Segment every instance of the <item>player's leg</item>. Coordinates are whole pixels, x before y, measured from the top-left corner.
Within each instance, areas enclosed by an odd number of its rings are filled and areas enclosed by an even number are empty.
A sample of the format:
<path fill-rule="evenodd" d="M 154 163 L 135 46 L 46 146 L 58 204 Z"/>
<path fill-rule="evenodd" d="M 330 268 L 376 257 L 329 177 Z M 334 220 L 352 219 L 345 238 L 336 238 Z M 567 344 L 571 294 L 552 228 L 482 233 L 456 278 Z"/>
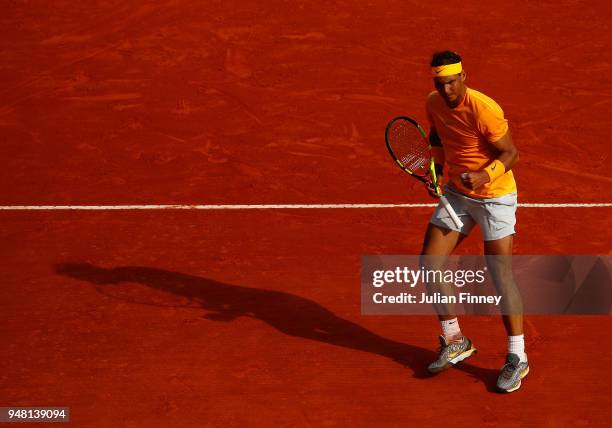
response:
<path fill-rule="evenodd" d="M 426 231 L 421 254 L 421 262 L 424 267 L 433 270 L 440 269 L 446 263 L 446 259 L 469 233 L 475 224 L 469 213 L 468 200 L 453 192 L 449 192 L 447 187 L 446 196 L 447 200 L 463 223 L 463 227 L 458 229 L 443 205 L 439 203 L 431 218 Z M 456 316 L 453 305 L 434 305 L 441 322 L 453 320 Z M 453 289 L 442 284 L 427 284 L 429 293 L 449 294 Z"/>
<path fill-rule="evenodd" d="M 485 254 L 492 257 L 487 257 L 487 262 L 495 285 L 499 293 L 503 296 L 502 300 L 504 303 L 502 319 L 508 336 L 514 336 L 523 335 L 523 326 L 522 303 L 520 295 L 513 278 L 511 261 L 513 244 L 513 234 L 503 238 L 484 242 L 485 250 Z"/>
<path fill-rule="evenodd" d="M 511 261 L 513 236 L 511 235 L 497 240 L 485 241 L 485 248 L 489 269 L 499 294 L 505 302 L 502 308 L 505 315 L 502 316 L 505 328 L 508 335 L 508 349 L 505 363 L 497 380 L 497 386 L 501 391 L 511 392 L 520 388 L 522 379 L 529 373 L 529 366 L 524 344 L 522 304 L 520 294 L 513 278 Z"/>
<path fill-rule="evenodd" d="M 508 350 L 505 363 L 498 378 L 497 385 L 500 390 L 510 392 L 517 390 L 521 385 L 521 379 L 525 377 L 529 371 L 529 367 L 524 345 L 522 300 L 512 274 L 512 261 L 516 203 L 516 195 L 512 194 L 484 203 L 482 207 L 483 213 L 482 219 L 479 223 L 485 238 L 485 251 L 488 267 L 496 288 L 502 299 L 503 322 L 508 335 Z"/>
<path fill-rule="evenodd" d="M 448 198 L 451 204 L 464 223 L 464 228 L 458 231 L 443 208 L 439 206 L 433 216 L 426 232 L 421 254 L 422 264 L 428 269 L 434 270 L 442 268 L 447 258 L 466 236 L 474 225 L 473 221 L 462 206 L 461 201 L 454 198 Z M 438 358 L 428 366 L 428 370 L 433 373 L 437 373 L 449 368 L 472 355 L 476 350 L 470 340 L 462 335 L 453 305 L 435 305 L 442 328 L 442 334 L 440 338 L 440 348 Z M 451 287 L 445 287 L 441 284 L 427 284 L 429 293 L 436 292 L 446 294 L 454 289 Z"/>
<path fill-rule="evenodd" d="M 438 358 L 427 367 L 431 373 L 438 373 L 449 368 L 472 355 L 476 350 L 470 340 L 462 335 L 453 305 L 435 305 L 442 328 L 442 334 L 439 338 L 440 346 Z M 462 233 L 441 227 L 430 223 L 426 232 L 422 252 L 422 263 L 429 269 L 434 270 L 442 268 L 445 260 L 466 236 Z M 428 290 L 431 294 L 435 292 L 446 293 L 453 287 L 445 287 L 440 284 L 428 284 Z"/>
<path fill-rule="evenodd" d="M 425 255 L 444 256 L 449 256 L 462 241 L 466 236 L 460 232 L 436 225 L 437 224 L 429 223 L 425 235 L 421 254 Z"/>
<path fill-rule="evenodd" d="M 445 263 L 447 259 L 458 245 L 462 242 L 466 235 L 458 231 L 439 226 L 433 223 L 429 223 L 425 235 L 421 255 L 421 263 L 426 269 L 433 270 L 441 269 Z M 456 318 L 453 305 L 435 305 L 440 322 L 452 320 Z M 429 293 L 439 293 L 446 294 L 450 288 L 436 283 L 427 284 Z M 444 330 L 446 324 L 443 324 L 443 332 L 447 338 L 452 339 L 452 335 L 459 333 L 457 323 L 457 331 L 448 331 Z"/>

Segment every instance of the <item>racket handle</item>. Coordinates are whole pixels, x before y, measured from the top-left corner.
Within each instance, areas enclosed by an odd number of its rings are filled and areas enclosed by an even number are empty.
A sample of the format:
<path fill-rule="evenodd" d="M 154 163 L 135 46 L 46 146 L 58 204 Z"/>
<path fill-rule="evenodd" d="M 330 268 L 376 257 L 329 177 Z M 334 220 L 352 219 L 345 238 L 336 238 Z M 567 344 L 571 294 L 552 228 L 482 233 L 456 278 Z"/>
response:
<path fill-rule="evenodd" d="M 440 200 L 444 207 L 447 212 L 453 221 L 456 227 L 460 229 L 462 228 L 464 224 L 463 223 L 459 218 L 454 210 L 448 201 L 445 196 L 440 196 Z"/>

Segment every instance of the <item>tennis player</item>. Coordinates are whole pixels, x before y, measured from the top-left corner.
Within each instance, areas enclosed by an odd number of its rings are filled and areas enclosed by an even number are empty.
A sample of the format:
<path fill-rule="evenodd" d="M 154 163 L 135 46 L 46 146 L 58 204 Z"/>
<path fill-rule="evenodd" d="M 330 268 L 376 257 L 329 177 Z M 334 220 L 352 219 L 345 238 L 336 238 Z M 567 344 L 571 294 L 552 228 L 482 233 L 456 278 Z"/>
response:
<path fill-rule="evenodd" d="M 445 196 L 464 224 L 462 228 L 457 227 L 441 204 L 436 209 L 427 228 L 422 251 L 422 255 L 449 256 L 477 223 L 484 237 L 485 254 L 493 256 L 511 256 L 515 229 L 515 214 L 517 206 L 517 188 L 511 169 L 518 159 L 518 151 L 513 143 L 503 111 L 495 101 L 483 94 L 465 85 L 466 75 L 459 54 L 449 51 L 434 53 L 431 63 L 431 69 L 435 90 L 427 96 L 426 107 L 430 128 L 429 137 L 438 172 L 443 173 L 443 165 L 446 169 Z M 511 314 L 502 316 L 508 336 L 508 348 L 506 360 L 497 381 L 497 386 L 501 391 L 511 392 L 520 388 L 522 379 L 528 374 L 529 367 L 524 344 L 522 305 L 518 303 Z M 440 353 L 437 360 L 430 364 L 428 368 L 431 373 L 440 372 L 471 356 L 476 350 L 472 342 L 462 334 L 456 314 L 439 315 L 442 329 Z M 491 260 L 496 257 L 488 257 L 490 271 L 498 291 L 504 289 L 504 284 L 513 283 L 511 269 L 491 269 Z M 520 296 L 514 287 L 509 287 L 516 295 L 505 296 L 520 302 Z"/>

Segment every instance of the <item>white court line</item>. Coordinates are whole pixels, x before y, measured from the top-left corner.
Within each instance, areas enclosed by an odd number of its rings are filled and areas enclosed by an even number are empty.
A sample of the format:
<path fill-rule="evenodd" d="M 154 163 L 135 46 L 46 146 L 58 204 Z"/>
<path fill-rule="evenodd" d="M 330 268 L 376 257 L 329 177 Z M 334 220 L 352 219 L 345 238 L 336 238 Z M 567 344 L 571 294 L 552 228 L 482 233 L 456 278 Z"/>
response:
<path fill-rule="evenodd" d="M 415 208 L 434 207 L 438 204 L 432 203 L 406 203 L 404 204 L 271 204 L 259 205 L 255 204 L 213 205 L 41 205 L 19 206 L 0 206 L 0 211 L 42 211 L 65 210 L 102 211 L 113 210 L 225 210 L 274 209 L 361 209 L 384 208 Z M 604 207 L 612 207 L 612 203 L 519 203 L 519 207 L 528 208 L 581 208 Z"/>

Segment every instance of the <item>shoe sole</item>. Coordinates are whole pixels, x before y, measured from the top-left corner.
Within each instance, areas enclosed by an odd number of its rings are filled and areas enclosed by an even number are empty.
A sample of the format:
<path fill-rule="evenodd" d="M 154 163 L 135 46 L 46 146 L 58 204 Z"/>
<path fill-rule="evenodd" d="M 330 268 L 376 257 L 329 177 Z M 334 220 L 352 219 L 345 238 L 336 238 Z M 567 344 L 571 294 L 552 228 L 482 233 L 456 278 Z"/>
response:
<path fill-rule="evenodd" d="M 507 389 L 501 389 L 507 393 L 510 393 L 515 391 L 519 389 L 520 388 L 522 383 L 522 379 L 526 377 L 530 370 L 529 366 L 528 366 L 521 375 L 518 382 L 517 386 L 514 387 L 506 390 Z"/>
<path fill-rule="evenodd" d="M 458 363 L 468 358 L 478 351 L 476 348 L 472 347 L 452 359 L 445 365 L 438 369 L 432 370 L 428 368 L 429 373 L 438 373 L 446 370 L 452 367 Z"/>

